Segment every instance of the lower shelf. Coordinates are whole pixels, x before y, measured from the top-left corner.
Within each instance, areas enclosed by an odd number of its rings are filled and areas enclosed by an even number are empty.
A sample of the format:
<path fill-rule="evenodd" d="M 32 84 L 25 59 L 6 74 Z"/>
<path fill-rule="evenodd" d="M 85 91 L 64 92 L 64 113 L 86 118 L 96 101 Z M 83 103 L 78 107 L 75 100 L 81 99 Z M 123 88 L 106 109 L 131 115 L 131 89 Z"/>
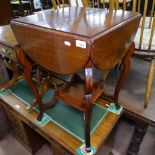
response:
<path fill-rule="evenodd" d="M 59 89 L 56 94 L 56 98 L 57 98 L 70 105 L 82 111 L 86 110 L 85 109 L 84 107 L 85 99 L 84 100 L 85 92 L 85 87 L 84 82 L 79 82 L 81 83 L 74 83 L 70 85 Z M 101 94 L 103 90 L 102 85 L 98 83 L 94 83 L 93 88 L 93 98 L 92 103 L 94 103 Z"/>

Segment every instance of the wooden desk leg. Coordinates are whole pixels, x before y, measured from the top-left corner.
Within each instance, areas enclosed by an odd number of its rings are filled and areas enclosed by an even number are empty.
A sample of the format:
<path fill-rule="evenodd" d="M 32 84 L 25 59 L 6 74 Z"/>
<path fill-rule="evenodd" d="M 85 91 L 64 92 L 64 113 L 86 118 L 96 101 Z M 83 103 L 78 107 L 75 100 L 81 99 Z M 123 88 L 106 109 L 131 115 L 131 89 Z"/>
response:
<path fill-rule="evenodd" d="M 85 104 L 84 102 L 85 109 L 84 117 L 85 129 L 85 139 L 86 147 L 86 151 L 89 152 L 91 151 L 90 136 L 90 124 L 92 109 L 92 99 L 93 83 L 93 77 L 92 66 L 91 62 L 88 62 L 88 63 L 85 68 L 85 83 L 86 81 L 85 86 Z"/>
<path fill-rule="evenodd" d="M 136 121 L 136 124 L 134 132 L 129 146 L 127 151 L 127 155 L 138 155 L 139 150 L 140 146 L 141 142 L 142 144 L 143 138 L 145 136 L 148 126 L 149 125 L 145 123 L 140 121 Z"/>
<path fill-rule="evenodd" d="M 39 114 L 37 118 L 39 120 L 41 120 L 43 115 L 43 105 L 41 99 L 41 97 L 37 89 L 36 88 L 32 79 L 31 73 L 32 71 L 32 67 L 29 61 L 27 60 L 23 51 L 21 48 L 17 48 L 16 50 L 18 51 L 18 57 L 19 61 L 24 67 L 24 75 L 26 79 L 28 82 L 28 84 L 34 94 L 36 99 L 36 103 L 34 103 L 39 105 L 40 114 L 39 112 Z"/>

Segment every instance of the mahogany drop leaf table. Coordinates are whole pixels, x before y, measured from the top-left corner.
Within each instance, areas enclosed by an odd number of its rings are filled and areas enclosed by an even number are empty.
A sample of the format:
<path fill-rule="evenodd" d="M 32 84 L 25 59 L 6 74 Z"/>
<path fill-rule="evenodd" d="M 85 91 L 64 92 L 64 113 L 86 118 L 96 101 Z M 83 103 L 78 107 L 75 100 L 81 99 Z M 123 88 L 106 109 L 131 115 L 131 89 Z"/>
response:
<path fill-rule="evenodd" d="M 50 107 L 55 104 L 59 100 L 61 100 L 80 110 L 84 113 L 85 135 L 86 151 L 91 152 L 90 135 L 90 122 L 92 105 L 98 97 L 104 95 L 102 85 L 100 82 L 94 82 L 92 69 L 93 65 L 97 68 L 103 70 L 109 70 L 117 64 L 123 59 L 124 66 L 113 96 L 109 97 L 114 101 L 117 108 L 119 107 L 118 98 L 119 93 L 129 69 L 130 63 L 130 57 L 134 50 L 134 45 L 133 41 L 140 21 L 140 14 L 120 10 L 112 11 L 104 9 L 77 7 L 68 7 L 56 10 L 48 10 L 40 12 L 34 15 L 12 20 L 11 25 L 13 31 L 21 47 L 15 50 L 19 51 L 18 58 L 25 68 L 24 74 L 36 98 L 36 104 L 38 104 L 40 108 L 40 112 L 38 117 L 41 121 L 45 109 Z M 26 59 L 25 54 L 27 55 L 38 64 L 44 68 L 55 73 L 68 74 L 72 74 L 73 76 L 70 82 L 56 89 L 54 97 L 49 103 L 43 104 L 40 96 L 32 81 L 31 72 L 32 68 L 28 60 Z M 84 80 L 76 73 L 82 69 L 84 70 Z"/>

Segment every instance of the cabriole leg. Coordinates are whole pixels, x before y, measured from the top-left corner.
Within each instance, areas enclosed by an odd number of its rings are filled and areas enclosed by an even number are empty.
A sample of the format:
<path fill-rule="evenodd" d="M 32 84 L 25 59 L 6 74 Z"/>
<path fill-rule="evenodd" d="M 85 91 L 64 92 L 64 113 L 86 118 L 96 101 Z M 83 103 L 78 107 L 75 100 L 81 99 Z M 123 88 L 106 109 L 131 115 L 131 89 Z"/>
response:
<path fill-rule="evenodd" d="M 27 60 L 23 51 L 21 48 L 18 48 L 16 49 L 18 53 L 18 57 L 19 61 L 24 67 L 24 75 L 27 81 L 29 86 L 34 94 L 36 99 L 36 103 L 34 103 L 39 105 L 39 107 L 40 113 L 37 119 L 40 120 L 42 119 L 43 114 L 42 110 L 43 112 L 43 105 L 41 100 L 41 96 L 39 94 L 38 90 L 36 88 L 32 79 L 31 73 L 32 71 L 32 67 L 29 61 Z"/>
<path fill-rule="evenodd" d="M 134 52 L 135 47 L 134 43 L 133 43 L 127 53 L 123 59 L 123 69 L 120 76 L 118 81 L 116 87 L 114 94 L 114 100 L 117 108 L 118 106 L 119 108 L 118 99 L 120 91 L 124 84 L 126 78 L 128 74 L 130 67 L 130 58 Z"/>

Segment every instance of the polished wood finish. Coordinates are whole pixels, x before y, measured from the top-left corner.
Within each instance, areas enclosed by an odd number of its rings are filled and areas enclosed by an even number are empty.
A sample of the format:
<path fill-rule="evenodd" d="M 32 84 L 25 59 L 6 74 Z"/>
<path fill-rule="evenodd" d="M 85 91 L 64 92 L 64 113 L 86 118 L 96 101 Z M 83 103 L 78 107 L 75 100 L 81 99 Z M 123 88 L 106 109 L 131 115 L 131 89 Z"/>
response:
<path fill-rule="evenodd" d="M 1 0 L 0 3 L 0 27 L 2 25 L 6 25 L 10 23 L 10 21 L 12 18 L 13 17 L 11 9 L 10 2 L 9 0 Z"/>
<path fill-rule="evenodd" d="M 9 109 L 15 113 L 18 117 L 18 119 L 19 119 L 25 123 L 42 136 L 52 144 L 56 142 L 55 141 L 69 152 L 72 154 L 77 154 L 76 151 L 76 149 L 83 143 L 77 139 L 66 132 L 61 128 L 54 124 L 55 123 L 50 122 L 43 127 L 42 127 L 35 122 L 35 120 L 38 114 L 34 111 L 33 110 L 30 114 L 26 109 L 27 106 L 21 101 L 11 94 L 9 94 L 6 96 L 0 97 L 0 103 L 6 105 L 7 105 L 8 108 L 6 109 Z M 91 140 L 92 144 L 97 151 L 99 150 L 101 146 L 107 138 L 110 133 L 117 122 L 123 111 L 122 112 L 119 116 L 110 112 L 108 114 L 98 127 L 94 133 L 91 137 Z M 101 99 L 97 102 L 99 102 L 99 104 L 105 107 L 107 107 L 108 102 L 105 102 L 105 101 Z M 15 105 L 19 105 L 20 107 L 18 110 Z"/>
<path fill-rule="evenodd" d="M 114 11 L 90 8 L 71 7 L 55 10 L 49 10 L 24 18 L 11 20 L 11 26 L 21 47 L 17 49 L 19 61 L 25 68 L 24 74 L 36 98 L 36 102 L 39 106 L 40 112 L 38 116 L 38 120 L 42 120 L 43 113 L 46 108 L 51 106 L 56 103 L 58 99 L 59 99 L 83 111 L 84 113 L 86 151 L 91 152 L 90 135 L 90 127 L 91 109 L 93 102 L 102 94 L 102 88 L 97 88 L 97 93 L 93 91 L 95 87 L 93 80 L 92 66 L 94 65 L 99 69 L 105 70 L 113 67 L 124 57 L 125 68 L 123 71 L 117 86 L 115 94 L 115 103 L 118 108 L 118 96 L 126 75 L 129 69 L 129 59 L 134 50 L 134 46 L 132 45 L 134 37 L 140 21 L 140 15 L 136 13 L 134 14 L 130 12 Z M 75 97 L 76 87 L 74 93 L 68 88 L 77 84 L 80 80 L 74 76 L 69 85 L 63 87 L 60 92 L 61 87 L 56 90 L 54 97 L 49 103 L 45 104 L 41 103 L 41 97 L 38 92 L 33 83 L 31 75 L 32 68 L 25 56 L 24 52 L 31 58 L 41 66 L 53 72 L 67 74 L 74 74 L 84 68 L 84 75 L 85 73 L 83 92 L 80 88 L 80 93 L 77 93 L 80 100 L 81 100 L 78 106 Z M 99 23 L 95 21 L 89 20 L 94 16 L 101 19 Z M 125 34 L 118 39 L 118 34 L 123 32 Z M 111 47 L 110 40 L 113 39 L 113 44 Z M 65 95 L 67 91 L 69 95 Z M 128 31 L 129 27 L 131 31 Z"/>
<path fill-rule="evenodd" d="M 85 108 L 85 104 L 82 102 L 84 101 L 84 97 L 83 99 L 85 92 L 85 87 L 84 80 L 80 80 L 82 81 L 75 81 L 73 85 L 67 86 L 67 85 L 62 88 L 60 88 L 56 95 L 59 99 L 64 101 L 65 103 L 69 103 L 74 107 L 84 112 Z M 102 86 L 98 84 L 100 83 L 94 83 L 93 90 L 92 89 L 93 93 L 92 100 L 94 103 L 98 97 L 99 97 L 101 93 L 103 88 L 102 87 Z M 83 103 L 83 104 L 81 107 L 81 103 Z"/>
<path fill-rule="evenodd" d="M 30 17 L 21 18 L 20 20 L 16 19 L 12 21 L 12 27 L 18 41 L 20 45 L 29 56 L 38 63 L 42 62 L 41 63 L 42 66 L 50 70 L 60 73 L 74 73 L 78 71 L 82 68 L 84 68 L 84 66 L 88 60 L 89 56 L 89 52 L 83 52 L 91 48 L 91 59 L 95 65 L 97 67 L 101 69 L 108 69 L 114 66 L 118 63 L 120 59 L 124 57 L 125 53 L 129 48 L 131 44 L 137 29 L 140 20 L 135 20 L 139 17 L 139 13 L 135 16 L 128 12 L 125 14 L 122 12 L 117 11 L 113 14 L 107 10 L 94 10 L 90 8 L 71 7 L 62 9 L 62 12 L 50 10 L 39 13 Z M 82 40 L 86 42 L 86 49 L 79 48 L 75 47 L 75 39 Z M 90 19 L 94 14 L 100 18 L 101 22 L 96 24 L 95 23 L 95 19 L 92 23 Z M 73 50 L 67 46 L 64 46 L 64 42 L 67 36 L 68 40 L 74 48 Z M 31 34 L 31 43 L 36 44 L 34 49 L 33 47 L 32 50 L 28 44 L 30 40 L 27 31 Z M 118 36 L 116 34 L 121 32 L 126 32 L 121 40 L 117 39 Z M 114 38 L 114 44 L 116 44 L 109 49 L 110 43 L 110 37 Z M 17 28 L 22 25 L 17 23 L 24 23 L 29 25 L 27 26 L 22 26 L 22 29 Z M 125 26 L 120 28 L 119 25 L 120 21 Z M 51 33 L 56 33 L 56 37 L 51 37 Z M 130 31 L 126 31 L 132 24 L 133 26 Z M 114 53 L 114 57 L 110 57 L 108 56 Z M 71 18 L 72 22 L 68 23 L 69 18 Z M 59 42 L 59 46 L 55 47 L 57 42 Z M 101 60 L 108 59 L 106 63 Z M 45 36 L 42 36 L 42 31 L 44 31 Z M 69 16 L 65 16 L 65 10 Z M 43 20 L 43 14 L 47 18 Z M 48 42 L 44 42 L 44 40 L 51 40 Z M 76 23 L 79 27 L 74 27 Z M 55 42 L 55 44 L 49 44 L 51 42 Z M 80 15 L 78 20 L 75 18 Z M 113 31 L 115 25 L 116 31 Z M 61 21 L 65 23 L 61 25 Z M 126 24 L 128 20 L 130 24 Z M 105 44 L 101 44 L 104 40 Z M 102 45 L 103 48 L 98 48 Z M 76 57 L 72 58 L 74 54 Z M 62 15 L 57 14 L 58 12 Z M 107 50 L 102 50 L 105 48 Z M 53 57 L 53 52 L 55 53 Z M 48 54 L 48 59 L 46 58 Z M 52 61 L 54 63 L 49 63 Z M 34 28 L 37 26 L 37 29 Z M 78 55 L 75 54 L 78 52 Z M 92 12 L 91 14 L 88 12 Z M 85 17 L 85 13 L 87 14 Z M 105 33 L 109 32 L 109 34 Z M 59 66 L 58 68 L 55 66 Z M 53 23 L 58 22 L 55 24 Z M 130 38 L 127 37 L 130 36 Z"/>

